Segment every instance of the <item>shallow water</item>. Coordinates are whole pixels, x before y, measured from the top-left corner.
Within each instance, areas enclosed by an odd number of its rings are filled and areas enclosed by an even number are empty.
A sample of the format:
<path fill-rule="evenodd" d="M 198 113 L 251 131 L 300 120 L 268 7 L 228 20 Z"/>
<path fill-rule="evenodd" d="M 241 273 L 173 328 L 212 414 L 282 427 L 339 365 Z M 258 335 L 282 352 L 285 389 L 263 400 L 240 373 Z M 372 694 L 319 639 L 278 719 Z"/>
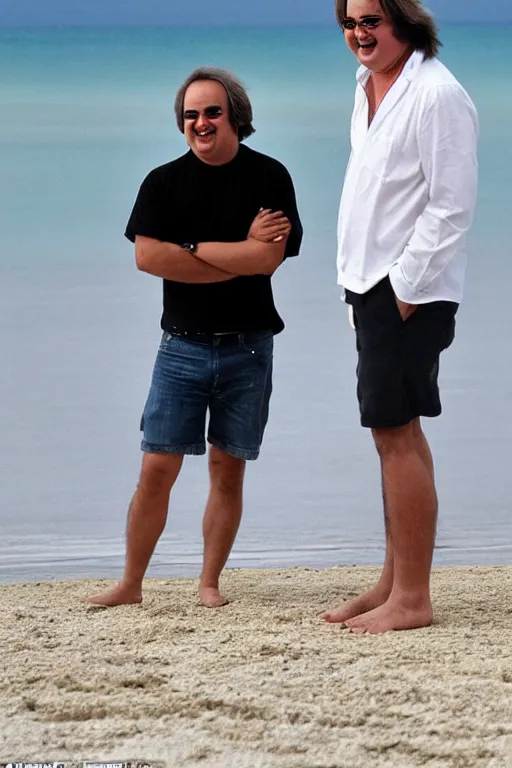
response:
<path fill-rule="evenodd" d="M 305 228 L 303 254 L 280 269 L 275 278 L 276 299 L 288 328 L 276 341 L 276 370 L 270 422 L 260 460 L 247 469 L 244 521 L 229 565 L 243 567 L 377 563 L 384 555 L 378 467 L 368 434 L 359 427 L 355 395 L 353 339 L 335 280 L 336 213 L 347 150 L 347 130 L 353 95 L 353 64 L 335 30 L 255 30 L 173 31 L 0 32 L 0 67 L 5 76 L 0 92 L 0 330 L 0 400 L 4 404 L 0 467 L 0 581 L 118 575 L 122 564 L 126 508 L 136 481 L 140 458 L 138 424 L 159 336 L 160 288 L 158 281 L 135 272 L 130 244 L 121 237 L 138 185 L 148 169 L 184 151 L 183 141 L 173 125 L 172 96 L 182 77 L 194 66 L 204 62 L 232 67 L 249 85 L 258 129 L 250 144 L 283 160 L 293 174 Z M 472 235 L 466 300 L 459 314 L 457 340 L 442 361 L 443 417 L 425 424 L 435 457 L 441 508 L 436 564 L 510 564 L 512 560 L 512 475 L 510 471 L 512 367 L 508 333 L 512 319 L 508 296 L 512 275 L 508 239 L 512 106 L 501 98 L 507 81 L 497 52 L 506 29 L 447 28 L 443 56 L 468 89 L 479 107 L 482 125 L 480 206 Z M 151 575 L 197 574 L 201 556 L 200 520 L 207 489 L 205 459 L 188 459 L 173 495 L 170 522 L 152 563 Z"/>

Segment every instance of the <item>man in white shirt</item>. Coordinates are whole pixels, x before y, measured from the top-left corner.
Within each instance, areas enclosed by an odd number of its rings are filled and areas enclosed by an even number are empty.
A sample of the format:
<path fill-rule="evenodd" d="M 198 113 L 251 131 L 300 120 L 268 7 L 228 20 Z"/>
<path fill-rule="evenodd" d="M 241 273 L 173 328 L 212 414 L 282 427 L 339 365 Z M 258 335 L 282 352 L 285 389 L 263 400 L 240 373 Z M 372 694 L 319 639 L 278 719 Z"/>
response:
<path fill-rule="evenodd" d="M 453 75 L 436 59 L 439 43 L 436 25 L 417 0 L 337 0 L 336 13 L 347 44 L 360 63 L 351 127 L 351 152 L 341 199 L 338 230 L 338 281 L 343 287 L 356 330 L 358 356 L 358 394 L 362 425 L 371 428 L 381 463 L 386 529 L 386 557 L 380 580 L 373 589 L 339 609 L 323 614 L 327 621 L 343 623 L 356 633 L 374 633 L 423 627 L 431 624 L 430 576 L 436 528 L 437 504 L 432 457 L 420 423 L 420 416 L 438 416 L 441 411 L 438 386 L 439 356 L 453 341 L 457 308 L 462 296 L 466 257 L 466 235 L 474 212 L 477 184 L 477 113 L 469 97 Z"/>

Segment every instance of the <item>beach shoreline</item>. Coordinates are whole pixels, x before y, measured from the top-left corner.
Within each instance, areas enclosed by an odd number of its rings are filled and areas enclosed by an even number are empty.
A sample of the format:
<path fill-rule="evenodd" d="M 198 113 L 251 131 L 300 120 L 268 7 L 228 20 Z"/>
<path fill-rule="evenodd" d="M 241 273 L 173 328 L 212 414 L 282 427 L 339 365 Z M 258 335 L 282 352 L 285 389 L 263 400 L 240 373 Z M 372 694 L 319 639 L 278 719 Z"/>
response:
<path fill-rule="evenodd" d="M 148 579 L 142 605 L 105 609 L 85 604 L 81 599 L 113 582 L 98 580 L 0 585 L 3 615 L 0 631 L 3 662 L 1 669 L 0 761 L 161 759 L 169 766 L 341 767 L 378 766 L 512 766 L 512 603 L 512 567 L 437 568 L 433 574 L 434 626 L 421 630 L 363 638 L 319 619 L 318 612 L 350 598 L 374 583 L 378 568 L 342 567 L 324 569 L 226 570 L 222 587 L 232 603 L 216 611 L 199 606 L 196 579 Z"/>

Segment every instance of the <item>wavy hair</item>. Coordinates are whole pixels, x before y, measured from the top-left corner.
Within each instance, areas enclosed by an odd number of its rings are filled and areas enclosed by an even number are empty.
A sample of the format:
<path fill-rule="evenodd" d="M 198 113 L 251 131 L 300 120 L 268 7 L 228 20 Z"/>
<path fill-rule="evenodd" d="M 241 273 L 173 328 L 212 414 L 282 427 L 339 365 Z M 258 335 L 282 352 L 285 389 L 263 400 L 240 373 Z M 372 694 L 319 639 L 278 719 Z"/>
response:
<path fill-rule="evenodd" d="M 399 40 L 410 45 L 413 49 L 422 51 L 427 59 L 435 58 L 442 44 L 440 40 L 437 26 L 432 16 L 423 6 L 420 0 L 378 0 L 383 12 L 392 24 L 395 36 Z M 338 23 L 341 27 L 346 14 L 348 0 L 335 0 L 335 10 Z"/>
<path fill-rule="evenodd" d="M 240 80 L 231 73 L 223 69 L 210 67 L 200 67 L 190 74 L 178 91 L 175 100 L 175 115 L 179 130 L 184 134 L 184 104 L 185 94 L 190 85 L 196 81 L 207 80 L 218 82 L 223 86 L 227 94 L 229 107 L 229 118 L 232 125 L 238 133 L 239 141 L 243 141 L 256 131 L 252 124 L 253 116 L 252 106 L 246 90 Z"/>

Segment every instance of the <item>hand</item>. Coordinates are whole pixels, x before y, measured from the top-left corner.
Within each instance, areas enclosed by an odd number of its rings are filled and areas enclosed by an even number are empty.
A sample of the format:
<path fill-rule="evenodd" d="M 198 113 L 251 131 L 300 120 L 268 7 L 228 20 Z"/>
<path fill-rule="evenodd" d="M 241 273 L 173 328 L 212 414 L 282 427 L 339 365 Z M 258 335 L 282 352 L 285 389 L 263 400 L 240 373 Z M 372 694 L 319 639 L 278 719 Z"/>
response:
<path fill-rule="evenodd" d="M 248 238 L 252 238 L 267 243 L 281 241 L 290 234 L 291 226 L 288 219 L 284 215 L 282 211 L 273 212 L 268 208 L 259 212 L 252 223 L 248 234 Z"/>
<path fill-rule="evenodd" d="M 395 294 L 395 298 L 399 312 L 404 322 L 410 318 L 418 308 L 417 305 L 409 304 L 400 300 Z"/>

